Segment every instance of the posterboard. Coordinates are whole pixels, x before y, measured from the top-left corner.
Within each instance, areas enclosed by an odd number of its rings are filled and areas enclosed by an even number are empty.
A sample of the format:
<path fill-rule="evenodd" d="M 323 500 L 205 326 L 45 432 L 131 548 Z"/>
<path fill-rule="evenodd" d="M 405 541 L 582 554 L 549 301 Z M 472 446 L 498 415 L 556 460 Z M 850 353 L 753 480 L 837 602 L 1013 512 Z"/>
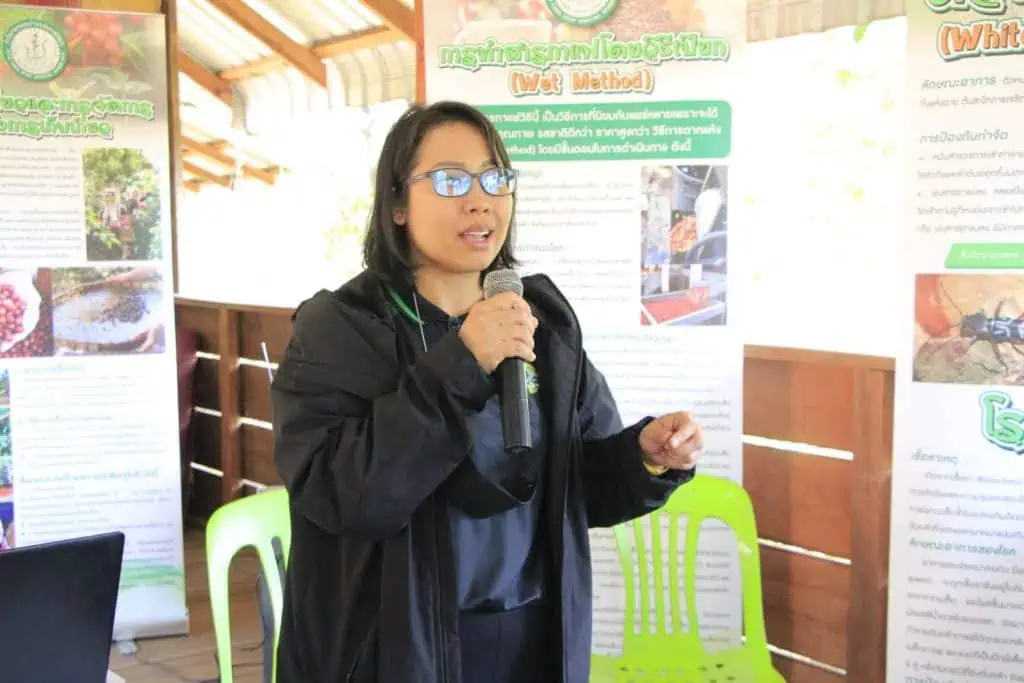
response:
<path fill-rule="evenodd" d="M 121 14 L 0 5 L 0 364 L 0 546 L 19 546 L 122 529 L 127 537 L 115 627 L 117 639 L 184 633 L 188 629 L 184 585 L 170 216 L 170 180 L 165 23 L 163 15 Z"/>
<path fill-rule="evenodd" d="M 667 2 L 660 0 L 538 0 L 521 2 L 424 0 L 427 102 L 455 98 L 481 107 L 494 121 L 520 174 L 516 210 L 517 252 L 526 272 L 545 272 L 567 294 L 581 321 L 587 353 L 608 380 L 626 422 L 683 409 L 692 411 L 704 426 L 707 440 L 700 471 L 742 480 L 742 338 L 735 311 L 737 237 L 732 219 L 735 202 L 730 182 L 735 94 L 742 85 L 740 66 L 746 38 L 746 3 L 733 0 Z M 734 644 L 741 630 L 739 581 L 734 536 L 723 526 L 708 522 L 702 530 L 697 590 L 700 631 L 710 643 Z M 615 653 L 621 650 L 624 593 L 619 561 L 611 531 L 598 530 L 592 541 L 595 593 L 594 652 Z M 688 626 L 687 615 L 675 615 L 676 626 Z"/>
<path fill-rule="evenodd" d="M 1024 219 L 1024 6 L 1005 0 L 916 0 L 908 4 L 907 136 L 908 173 L 905 235 L 906 290 L 900 299 L 905 316 L 904 345 L 896 361 L 888 633 L 887 682 L 928 681 L 947 683 L 1024 680 L 1024 411 Z"/>

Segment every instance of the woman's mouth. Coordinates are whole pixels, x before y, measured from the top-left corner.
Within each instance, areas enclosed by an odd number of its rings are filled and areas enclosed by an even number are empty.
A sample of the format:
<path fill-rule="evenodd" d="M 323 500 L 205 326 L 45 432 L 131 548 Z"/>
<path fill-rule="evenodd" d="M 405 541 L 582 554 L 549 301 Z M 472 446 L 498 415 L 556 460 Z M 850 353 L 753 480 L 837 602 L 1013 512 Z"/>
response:
<path fill-rule="evenodd" d="M 460 239 L 465 243 L 473 247 L 485 247 L 489 246 L 493 234 L 493 230 L 468 230 L 460 233 Z"/>

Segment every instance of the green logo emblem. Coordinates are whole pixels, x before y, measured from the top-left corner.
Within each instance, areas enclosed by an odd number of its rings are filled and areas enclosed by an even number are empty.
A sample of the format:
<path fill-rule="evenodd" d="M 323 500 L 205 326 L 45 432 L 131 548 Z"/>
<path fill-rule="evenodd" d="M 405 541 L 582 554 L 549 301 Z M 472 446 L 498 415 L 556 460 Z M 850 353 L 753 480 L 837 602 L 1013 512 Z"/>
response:
<path fill-rule="evenodd" d="M 527 390 L 530 395 L 535 395 L 539 390 L 539 379 L 535 368 L 532 364 L 524 362 L 524 371 L 526 379 L 526 384 Z"/>
<path fill-rule="evenodd" d="M 67 42 L 62 32 L 49 23 L 29 18 L 11 26 L 4 35 L 2 46 L 3 57 L 17 75 L 27 80 L 42 82 L 53 80 L 63 72 L 68 63 L 69 52 Z"/>
<path fill-rule="evenodd" d="M 563 23 L 575 26 L 584 27 L 592 26 L 605 20 L 611 15 L 617 6 L 619 0 L 546 0 L 547 5 L 555 18 Z"/>
<path fill-rule="evenodd" d="M 986 391 L 980 395 L 980 402 L 982 409 L 982 434 L 985 439 L 994 445 L 1004 450 L 1019 454 L 1024 453 L 1024 411 L 1014 407 L 1012 399 L 1007 393 L 1000 391 Z"/>

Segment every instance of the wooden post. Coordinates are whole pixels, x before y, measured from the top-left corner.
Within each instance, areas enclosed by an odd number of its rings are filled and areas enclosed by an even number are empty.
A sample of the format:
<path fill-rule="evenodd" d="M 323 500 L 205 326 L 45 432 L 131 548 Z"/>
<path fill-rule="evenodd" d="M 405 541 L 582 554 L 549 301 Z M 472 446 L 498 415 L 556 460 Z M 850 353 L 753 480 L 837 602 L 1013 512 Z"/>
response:
<path fill-rule="evenodd" d="M 884 683 L 886 664 L 887 602 L 888 581 L 894 375 L 890 372 L 871 368 L 857 370 L 854 380 L 853 424 L 855 443 L 853 451 L 851 493 L 851 559 L 850 590 L 851 600 L 847 622 L 847 680 L 859 683 Z"/>
<path fill-rule="evenodd" d="M 177 204 L 178 192 L 182 186 L 181 128 L 179 98 L 178 34 L 177 25 L 177 0 L 162 0 L 161 9 L 165 16 L 167 63 L 168 120 L 170 175 L 170 204 L 171 244 L 173 293 L 177 294 L 179 290 L 179 278 L 177 232 Z"/>
<path fill-rule="evenodd" d="M 240 388 L 239 355 L 240 340 L 238 319 L 240 314 L 226 305 L 221 305 L 218 310 L 218 349 L 219 353 L 218 372 L 219 390 L 218 401 L 221 414 L 221 442 L 220 463 L 223 476 L 221 484 L 221 504 L 225 504 L 237 498 L 241 487 L 242 471 L 242 463 L 240 433 Z"/>
<path fill-rule="evenodd" d="M 414 9 L 415 17 L 415 21 L 416 77 L 416 102 L 421 104 L 426 103 L 426 84 L 424 42 L 424 4 L 425 0 L 415 0 L 415 5 Z"/>

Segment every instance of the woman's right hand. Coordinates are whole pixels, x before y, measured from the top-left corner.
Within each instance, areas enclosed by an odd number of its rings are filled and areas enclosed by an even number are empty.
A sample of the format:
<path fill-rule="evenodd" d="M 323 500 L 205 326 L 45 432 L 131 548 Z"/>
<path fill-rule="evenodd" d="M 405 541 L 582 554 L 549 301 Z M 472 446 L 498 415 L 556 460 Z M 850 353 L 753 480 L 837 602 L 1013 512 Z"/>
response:
<path fill-rule="evenodd" d="M 531 312 L 528 303 L 520 296 L 511 291 L 474 303 L 459 331 L 459 336 L 487 374 L 491 374 L 504 359 L 516 357 L 532 363 L 535 359 L 534 348 L 534 335 L 538 322 Z"/>

